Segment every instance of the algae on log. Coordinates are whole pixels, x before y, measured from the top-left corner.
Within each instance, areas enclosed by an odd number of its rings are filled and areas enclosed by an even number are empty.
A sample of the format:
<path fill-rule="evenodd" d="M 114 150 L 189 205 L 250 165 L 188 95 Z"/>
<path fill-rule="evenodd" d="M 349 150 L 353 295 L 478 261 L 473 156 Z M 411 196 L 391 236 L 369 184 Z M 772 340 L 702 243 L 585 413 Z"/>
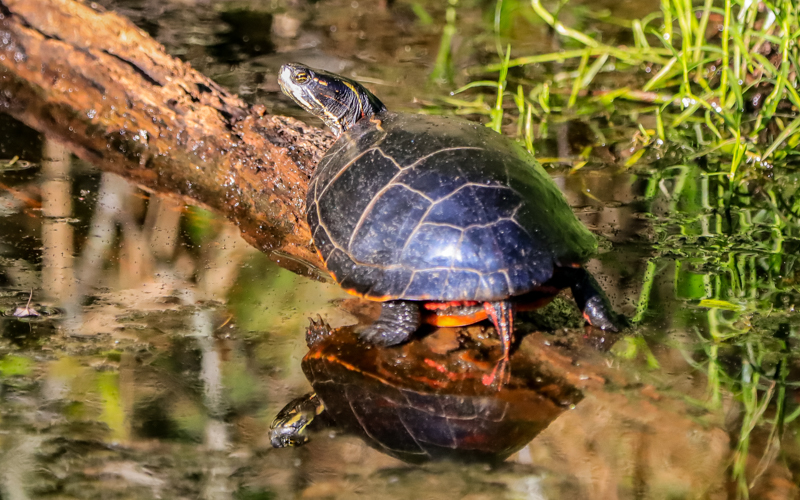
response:
<path fill-rule="evenodd" d="M 281 265 L 299 272 L 307 267 L 298 262 L 322 266 L 310 243 L 311 236 L 304 217 L 304 202 L 308 179 L 313 167 L 333 140 L 330 135 L 293 119 L 266 114 L 263 106 L 252 107 L 176 58 L 170 57 L 159 43 L 121 16 L 71 0 L 0 0 L 0 109 L 70 148 L 75 154 L 102 169 L 123 176 L 149 190 L 176 195 L 225 215 L 237 224 L 246 240 L 263 251 L 275 251 L 290 258 L 279 259 Z"/>

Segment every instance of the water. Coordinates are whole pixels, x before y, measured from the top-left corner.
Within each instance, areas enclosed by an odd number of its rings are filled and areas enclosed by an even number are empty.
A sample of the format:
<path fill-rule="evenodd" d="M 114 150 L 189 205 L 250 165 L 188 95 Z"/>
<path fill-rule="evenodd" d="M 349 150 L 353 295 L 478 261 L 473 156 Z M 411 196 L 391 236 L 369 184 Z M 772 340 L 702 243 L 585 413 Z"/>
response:
<path fill-rule="evenodd" d="M 205 211 L 144 193 L 119 178 L 72 158 L 61 146 L 5 117 L 0 121 L 0 286 L 0 498 L 197 498 L 220 499 L 318 498 L 532 499 L 553 498 L 728 498 L 748 484 L 750 497 L 795 498 L 799 453 L 797 443 L 797 358 L 791 353 L 797 337 L 796 231 L 773 205 L 792 202 L 796 178 L 785 172 L 769 192 L 736 195 L 732 210 L 721 210 L 722 181 L 668 147 L 632 168 L 620 167 L 618 140 L 635 132 L 590 119 L 552 125 L 549 137 L 537 145 L 543 156 L 577 158 L 591 124 L 609 137 L 605 157 L 597 144 L 589 165 L 573 172 L 561 163 L 550 170 L 581 219 L 601 238 L 601 254 L 588 264 L 620 312 L 641 321 L 627 336 L 589 339 L 567 297 L 525 320 L 520 331 L 528 332 L 518 352 L 572 392 L 544 431 L 500 465 L 436 463 L 415 467 L 373 449 L 357 437 L 332 429 L 315 432 L 306 447 L 274 450 L 269 443 L 269 423 L 288 401 L 311 390 L 299 363 L 308 350 L 303 337 L 309 316 L 321 315 L 334 327 L 352 324 L 375 312 L 332 286 L 286 272 L 243 242 L 234 228 Z M 130 16 L 174 53 L 254 103 L 264 103 L 270 112 L 302 116 L 279 91 L 275 77 L 282 62 L 296 60 L 361 78 L 393 109 L 453 112 L 438 99 L 468 79 L 466 68 L 496 60 L 491 6 L 461 1 L 453 55 L 455 82 L 441 86 L 426 83 L 437 52 L 445 7 L 434 3 L 352 2 L 229 3 L 125 1 L 104 4 Z M 504 29 L 517 51 L 558 47 L 543 26 L 521 16 Z M 611 14 L 626 17 L 648 13 L 651 2 L 607 2 Z M 562 19 L 594 29 L 576 4 Z M 424 340 L 446 360 L 447 336 Z M 480 328 L 472 331 L 480 343 L 493 344 Z M 504 8 L 525 10 L 507 0 Z M 784 414 L 783 429 L 774 424 Z"/>

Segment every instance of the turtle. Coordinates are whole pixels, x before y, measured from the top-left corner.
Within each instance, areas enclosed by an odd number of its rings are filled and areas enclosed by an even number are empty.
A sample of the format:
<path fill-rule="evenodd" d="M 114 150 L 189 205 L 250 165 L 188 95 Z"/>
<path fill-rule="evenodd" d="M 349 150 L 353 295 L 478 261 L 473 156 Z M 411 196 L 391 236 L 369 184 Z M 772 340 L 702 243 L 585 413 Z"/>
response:
<path fill-rule="evenodd" d="M 597 241 L 591 232 L 578 220 L 553 180 L 528 151 L 508 138 L 480 124 L 457 118 L 390 112 L 374 94 L 354 80 L 296 63 L 283 64 L 278 77 L 281 90 L 308 112 L 322 119 L 337 138 L 318 164 L 309 181 L 305 210 L 316 250 L 333 280 L 351 294 L 383 303 L 380 317 L 359 335 L 365 341 L 381 345 L 396 345 L 408 340 L 423 322 L 441 326 L 463 326 L 490 318 L 504 346 L 497 372 L 485 378 L 487 385 L 496 384 L 498 373 L 505 373 L 513 342 L 513 320 L 515 311 L 540 305 L 568 287 L 589 325 L 616 332 L 626 321 L 614 312 L 605 293 L 583 265 L 597 250 Z"/>
<path fill-rule="evenodd" d="M 497 462 L 502 461 L 528 443 L 562 413 L 583 399 L 582 391 L 529 356 L 514 356 L 513 377 L 497 391 L 486 387 L 481 379 L 495 367 L 477 336 L 460 330 L 459 342 L 454 343 L 444 328 L 432 333 L 445 339 L 417 338 L 397 348 L 387 348 L 359 342 L 350 327 L 333 329 L 321 319 L 312 323 L 305 333 L 309 351 L 302 360 L 302 368 L 314 391 L 292 400 L 277 414 L 270 428 L 270 441 L 275 448 L 302 446 L 310 440 L 309 428 L 334 425 L 348 434 L 355 435 L 377 450 L 410 463 L 419 463 L 434 460 Z M 431 348 L 443 344 L 449 345 L 449 349 Z"/>

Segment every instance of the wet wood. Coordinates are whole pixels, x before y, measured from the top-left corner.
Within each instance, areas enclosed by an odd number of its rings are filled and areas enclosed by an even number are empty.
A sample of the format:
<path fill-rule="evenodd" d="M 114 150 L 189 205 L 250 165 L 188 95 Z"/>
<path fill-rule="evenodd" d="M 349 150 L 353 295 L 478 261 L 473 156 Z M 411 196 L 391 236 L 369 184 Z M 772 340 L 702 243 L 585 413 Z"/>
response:
<path fill-rule="evenodd" d="M 190 203 L 203 205 L 235 221 L 246 240 L 263 251 L 272 251 L 281 265 L 297 270 L 321 265 L 310 243 L 311 236 L 303 214 L 307 182 L 313 167 L 332 141 L 332 136 L 291 118 L 266 114 L 263 106 L 251 106 L 179 60 L 168 55 L 163 47 L 124 17 L 70 0 L 0 0 L 0 109 L 69 148 L 73 153 L 106 171 L 117 173 L 149 190 L 178 196 Z"/>

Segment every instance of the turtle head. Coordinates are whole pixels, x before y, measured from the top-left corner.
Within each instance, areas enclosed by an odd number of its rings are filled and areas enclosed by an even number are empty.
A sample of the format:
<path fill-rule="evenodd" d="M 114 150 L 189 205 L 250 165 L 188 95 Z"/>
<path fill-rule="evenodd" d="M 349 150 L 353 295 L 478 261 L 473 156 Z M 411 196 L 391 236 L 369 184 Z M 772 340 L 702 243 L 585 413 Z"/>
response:
<path fill-rule="evenodd" d="M 382 102 L 357 82 L 337 75 L 313 69 L 299 63 L 289 63 L 282 66 L 279 76 L 279 83 L 282 91 L 290 97 L 308 112 L 322 119 L 337 137 L 360 120 L 367 118 L 386 110 Z"/>

